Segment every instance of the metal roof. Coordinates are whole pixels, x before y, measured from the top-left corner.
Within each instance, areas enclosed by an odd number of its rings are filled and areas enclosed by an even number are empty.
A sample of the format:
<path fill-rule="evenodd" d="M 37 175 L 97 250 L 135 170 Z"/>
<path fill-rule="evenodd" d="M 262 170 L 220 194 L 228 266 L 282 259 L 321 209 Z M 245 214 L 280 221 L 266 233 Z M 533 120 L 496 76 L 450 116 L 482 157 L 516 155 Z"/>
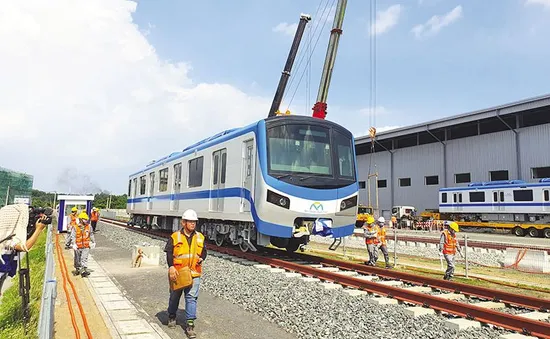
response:
<path fill-rule="evenodd" d="M 498 116 L 516 113 L 546 106 L 550 106 L 550 94 L 534 97 L 502 105 L 448 117 L 422 123 L 381 132 L 377 136 L 378 140 L 383 139 L 388 139 L 425 131 L 448 127 L 460 124 Z M 367 135 L 355 138 L 355 144 L 370 142 L 370 136 Z"/>

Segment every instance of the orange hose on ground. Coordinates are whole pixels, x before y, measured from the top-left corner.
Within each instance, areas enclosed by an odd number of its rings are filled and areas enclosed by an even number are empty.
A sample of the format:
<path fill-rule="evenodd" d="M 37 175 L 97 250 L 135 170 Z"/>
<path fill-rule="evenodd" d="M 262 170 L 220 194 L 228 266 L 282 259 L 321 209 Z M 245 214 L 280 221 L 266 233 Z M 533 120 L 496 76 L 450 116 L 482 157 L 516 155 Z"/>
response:
<path fill-rule="evenodd" d="M 67 285 L 67 280 L 66 273 L 63 269 L 62 261 L 62 257 L 63 257 L 61 249 L 59 245 L 58 234 L 56 234 L 56 247 L 58 254 L 58 260 L 60 265 L 63 281 L 63 287 L 66 297 L 71 318 L 72 325 L 77 339 L 80 339 L 80 333 L 78 329 L 78 325 L 76 323 L 75 315 L 73 310 L 69 292 L 66 285 Z"/>
<path fill-rule="evenodd" d="M 89 339 L 92 339 L 93 337 L 90 330 L 88 325 L 86 316 L 77 294 L 76 289 L 71 279 L 69 277 L 68 279 L 69 283 L 73 292 L 78 307 L 84 324 L 85 330 Z M 65 260 L 62 260 L 62 265 L 64 269 L 65 273 L 68 277 L 68 270 L 66 266 Z M 57 234 L 57 245 L 60 249 L 59 241 L 58 243 L 58 238 L 59 234 Z M 60 250 L 61 256 L 62 257 L 64 257 L 63 253 Z"/>

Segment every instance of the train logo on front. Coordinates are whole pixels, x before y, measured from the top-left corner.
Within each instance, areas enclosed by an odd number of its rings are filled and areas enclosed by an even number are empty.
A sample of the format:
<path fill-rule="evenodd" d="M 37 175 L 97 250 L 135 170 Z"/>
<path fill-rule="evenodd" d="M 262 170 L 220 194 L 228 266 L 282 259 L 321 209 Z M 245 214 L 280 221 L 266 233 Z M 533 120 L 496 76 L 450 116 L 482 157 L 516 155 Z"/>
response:
<path fill-rule="evenodd" d="M 323 212 L 323 205 L 319 202 L 313 202 L 310 207 L 310 211 L 321 212 Z"/>

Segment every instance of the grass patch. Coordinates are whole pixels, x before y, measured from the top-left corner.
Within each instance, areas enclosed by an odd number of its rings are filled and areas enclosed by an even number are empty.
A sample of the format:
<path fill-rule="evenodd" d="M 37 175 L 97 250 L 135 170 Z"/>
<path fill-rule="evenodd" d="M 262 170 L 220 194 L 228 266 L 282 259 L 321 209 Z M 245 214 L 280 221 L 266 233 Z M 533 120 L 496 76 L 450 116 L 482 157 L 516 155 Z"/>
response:
<path fill-rule="evenodd" d="M 19 274 L 17 273 L 13 278 L 13 285 L 4 292 L 0 306 L 0 338 L 38 338 L 38 322 L 41 304 L 41 300 L 46 260 L 45 247 L 47 235 L 45 230 L 40 235 L 36 243 L 27 255 L 29 255 L 30 275 L 30 287 L 31 285 L 29 306 L 30 312 L 30 318 L 27 327 L 27 334 L 25 334 L 25 329 L 23 321 L 23 314 L 21 304 L 22 300 L 19 294 Z M 22 257 L 23 266 L 26 267 L 26 259 Z"/>

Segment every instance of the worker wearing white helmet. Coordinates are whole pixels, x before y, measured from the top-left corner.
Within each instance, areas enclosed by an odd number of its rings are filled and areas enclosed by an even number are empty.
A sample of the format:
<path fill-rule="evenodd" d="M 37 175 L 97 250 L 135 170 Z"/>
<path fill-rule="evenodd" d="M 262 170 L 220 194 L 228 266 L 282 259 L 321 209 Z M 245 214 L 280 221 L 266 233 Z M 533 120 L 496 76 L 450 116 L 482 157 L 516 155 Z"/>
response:
<path fill-rule="evenodd" d="M 389 263 L 389 256 L 387 248 L 386 232 L 386 228 L 384 227 L 385 223 L 385 218 L 381 216 L 381 217 L 378 218 L 378 230 L 379 248 L 382 252 L 384 256 L 386 268 L 391 268 L 390 264 Z"/>
<path fill-rule="evenodd" d="M 164 250 L 167 254 L 167 261 L 169 268 L 169 276 L 171 289 L 170 294 L 168 310 L 169 318 L 167 327 L 176 328 L 176 314 L 182 294 L 185 293 L 185 310 L 187 322 L 185 328 L 185 332 L 189 338 L 195 338 L 194 321 L 196 319 L 197 299 L 199 294 L 200 278 L 202 274 L 202 263 L 206 257 L 206 249 L 204 239 L 204 235 L 196 230 L 198 219 L 197 213 L 193 209 L 188 209 L 183 213 L 181 221 L 181 229 L 173 233 L 171 237 L 168 241 Z"/>
<path fill-rule="evenodd" d="M 441 234 L 439 246 L 440 255 L 443 255 L 447 263 L 447 269 L 444 276 L 444 280 L 449 280 L 453 277 L 455 268 L 454 259 L 457 251 L 461 254 L 461 249 L 456 237 L 456 232 L 460 231 L 457 223 L 453 221 L 445 221 L 444 224 L 446 227 Z"/>

